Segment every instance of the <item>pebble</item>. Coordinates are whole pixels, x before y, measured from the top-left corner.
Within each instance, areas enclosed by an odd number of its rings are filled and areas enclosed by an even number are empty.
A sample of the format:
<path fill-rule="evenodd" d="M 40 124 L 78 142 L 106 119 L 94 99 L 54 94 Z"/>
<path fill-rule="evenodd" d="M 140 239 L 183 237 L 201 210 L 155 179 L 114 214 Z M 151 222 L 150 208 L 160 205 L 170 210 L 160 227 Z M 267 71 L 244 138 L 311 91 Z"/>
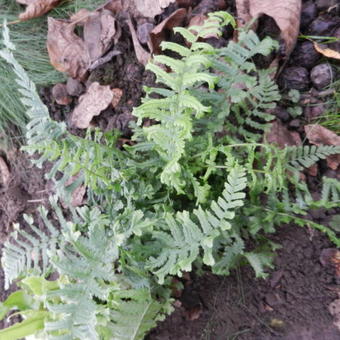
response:
<path fill-rule="evenodd" d="M 67 93 L 72 96 L 79 96 L 83 93 L 85 89 L 83 85 L 76 79 L 69 77 L 66 84 Z"/>
<path fill-rule="evenodd" d="M 320 16 L 314 20 L 313 21 L 310 25 L 308 31 L 309 34 L 314 35 L 326 35 L 328 36 L 331 31 L 336 28 L 336 26 L 340 24 L 340 18 L 335 18 L 328 15 L 322 15 L 324 16 Z"/>
<path fill-rule="evenodd" d="M 327 63 L 323 63 L 316 66 L 311 70 L 310 77 L 311 81 L 313 85 L 316 89 L 320 90 L 324 88 L 330 84 L 334 78 L 334 73 L 331 66 Z"/>
<path fill-rule="evenodd" d="M 285 122 L 289 121 L 290 117 L 290 116 L 287 110 L 279 106 L 274 109 L 273 114 L 283 122 Z"/>
<path fill-rule="evenodd" d="M 282 73 L 280 77 L 279 82 L 282 87 L 286 89 L 295 89 L 301 91 L 307 90 L 309 87 L 309 73 L 307 69 L 303 67 L 299 66 L 290 66 L 292 67 L 287 67 Z"/>
<path fill-rule="evenodd" d="M 300 127 L 301 123 L 302 122 L 298 119 L 294 119 L 289 123 L 289 127 L 291 128 L 295 128 L 296 129 Z"/>
<path fill-rule="evenodd" d="M 149 40 L 149 35 L 152 30 L 153 30 L 154 26 L 154 25 L 148 22 L 145 22 L 137 27 L 137 34 L 139 41 L 143 44 L 147 44 Z"/>
<path fill-rule="evenodd" d="M 61 83 L 57 83 L 57 84 L 53 86 L 52 91 L 52 95 L 55 100 L 57 104 L 62 105 L 67 105 L 71 103 L 72 99 L 68 94 L 66 89 L 66 85 Z"/>
<path fill-rule="evenodd" d="M 321 56 L 315 49 L 312 42 L 306 41 L 304 41 L 306 42 L 298 43 L 291 56 L 291 64 L 295 65 L 296 66 L 302 66 L 308 69 L 311 69 L 317 63 Z"/>
<path fill-rule="evenodd" d="M 308 26 L 317 16 L 317 8 L 314 2 L 312 1 L 306 1 L 302 6 L 301 16 L 300 27 L 302 30 L 308 27 Z"/>

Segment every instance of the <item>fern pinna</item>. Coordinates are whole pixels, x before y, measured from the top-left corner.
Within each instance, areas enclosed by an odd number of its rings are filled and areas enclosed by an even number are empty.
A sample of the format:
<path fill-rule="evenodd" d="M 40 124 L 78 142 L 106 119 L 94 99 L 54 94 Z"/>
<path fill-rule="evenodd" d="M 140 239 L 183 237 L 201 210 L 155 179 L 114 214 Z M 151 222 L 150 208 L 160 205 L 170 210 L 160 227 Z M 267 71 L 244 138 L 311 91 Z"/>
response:
<path fill-rule="evenodd" d="M 182 35 L 189 42 L 190 48 L 171 42 L 162 42 L 161 46 L 163 51 L 167 50 L 178 54 L 181 59 L 175 59 L 164 55 L 154 56 L 153 61 L 145 67 L 155 73 L 158 83 L 164 84 L 165 88 L 145 88 L 147 94 L 140 106 L 134 110 L 134 114 L 138 119 L 138 124 L 141 125 L 144 118 L 152 119 L 160 123 L 142 128 L 147 138 L 154 142 L 154 146 L 164 161 L 165 165 L 160 178 L 163 183 L 173 186 L 180 192 L 183 184 L 180 180 L 180 174 L 181 168 L 179 162 L 185 151 L 185 143 L 192 138 L 193 127 L 192 122 L 193 118 L 199 118 L 209 111 L 209 107 L 204 105 L 190 93 L 191 88 L 207 83 L 212 90 L 217 78 L 206 71 L 211 64 L 208 54 L 214 51 L 212 46 L 199 40 L 209 34 L 221 35 L 220 25 L 230 24 L 235 25 L 234 19 L 227 13 L 219 12 L 209 15 L 209 19 L 205 21 L 203 27 L 191 27 L 191 30 L 178 27 L 173 31 Z M 160 98 L 151 98 L 152 93 L 162 97 Z M 172 70 L 171 74 L 165 71 L 166 66 Z"/>

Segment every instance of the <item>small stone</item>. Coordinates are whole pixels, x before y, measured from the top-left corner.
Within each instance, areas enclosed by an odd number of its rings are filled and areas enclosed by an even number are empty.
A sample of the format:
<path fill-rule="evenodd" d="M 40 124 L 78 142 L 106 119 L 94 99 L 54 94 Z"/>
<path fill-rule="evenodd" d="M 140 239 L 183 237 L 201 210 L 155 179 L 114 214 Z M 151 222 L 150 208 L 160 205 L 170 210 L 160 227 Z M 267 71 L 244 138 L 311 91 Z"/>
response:
<path fill-rule="evenodd" d="M 311 71 L 310 77 L 312 84 L 313 82 L 313 86 L 319 90 L 320 90 L 324 88 L 329 85 L 334 77 L 333 71 L 330 65 L 326 63 L 325 63 L 315 66 Z"/>
<path fill-rule="evenodd" d="M 298 119 L 294 119 L 289 123 L 289 127 L 292 128 L 296 129 L 300 127 L 301 123 L 302 122 Z"/>
<path fill-rule="evenodd" d="M 57 104 L 62 105 L 67 105 L 71 103 L 72 99 L 68 94 L 66 87 L 66 85 L 61 83 L 57 83 L 59 84 L 54 85 L 52 89 L 52 95 L 55 100 Z"/>
<path fill-rule="evenodd" d="M 304 109 L 304 115 L 308 122 L 311 122 L 322 115 L 324 113 L 325 109 L 325 105 L 323 103 L 319 103 L 310 106 L 306 106 Z"/>
<path fill-rule="evenodd" d="M 305 42 L 299 43 L 296 46 L 291 56 L 291 64 L 297 66 L 302 66 L 308 69 L 312 68 L 317 63 L 321 56 L 315 49 L 312 42 L 306 41 Z"/>
<path fill-rule="evenodd" d="M 320 10 L 326 10 L 330 8 L 331 7 L 336 5 L 338 0 L 317 0 L 316 3 L 317 8 Z"/>
<path fill-rule="evenodd" d="M 283 122 L 285 122 L 289 121 L 290 117 L 290 116 L 287 110 L 279 106 L 275 108 L 273 114 Z"/>
<path fill-rule="evenodd" d="M 143 44 L 147 44 L 149 40 L 149 35 L 152 30 L 154 27 L 154 25 L 148 22 L 145 22 L 137 27 L 137 34 L 139 41 Z"/>
<path fill-rule="evenodd" d="M 306 1 L 302 6 L 301 16 L 300 27 L 302 29 L 306 28 L 316 17 L 317 15 L 317 8 L 314 2 L 312 1 Z"/>
<path fill-rule="evenodd" d="M 324 16 L 320 16 L 314 20 L 313 21 L 310 25 L 308 30 L 308 34 L 321 36 L 322 35 L 329 35 L 329 31 L 330 32 L 337 27 L 336 26 L 340 24 L 340 18 L 330 17 L 332 16 L 326 15 L 322 15 Z"/>
<path fill-rule="evenodd" d="M 295 89 L 301 91 L 307 90 L 309 87 L 309 73 L 307 69 L 303 67 L 299 66 L 293 66 L 291 67 L 287 67 L 282 73 L 279 79 L 279 82 L 281 86 L 285 89 Z"/>
<path fill-rule="evenodd" d="M 80 96 L 85 90 L 85 89 L 82 83 L 76 79 L 69 77 L 66 85 L 67 93 L 71 96 Z"/>

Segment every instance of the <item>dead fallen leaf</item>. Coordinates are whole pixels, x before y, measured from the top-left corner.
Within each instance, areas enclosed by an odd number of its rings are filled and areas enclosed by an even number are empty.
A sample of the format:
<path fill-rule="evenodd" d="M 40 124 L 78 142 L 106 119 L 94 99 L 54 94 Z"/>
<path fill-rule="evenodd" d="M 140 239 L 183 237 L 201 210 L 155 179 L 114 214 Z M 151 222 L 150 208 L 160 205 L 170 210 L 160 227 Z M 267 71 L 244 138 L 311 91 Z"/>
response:
<path fill-rule="evenodd" d="M 131 34 L 135 51 L 137 60 L 142 64 L 145 65 L 147 64 L 151 56 L 150 53 L 145 50 L 141 45 L 138 39 L 135 29 L 131 20 L 131 18 L 129 14 L 128 17 L 127 21 Z"/>
<path fill-rule="evenodd" d="M 10 172 L 6 162 L 5 161 L 1 156 L 0 159 L 0 184 L 1 182 L 3 186 L 7 187 L 8 184 L 10 180 Z"/>
<path fill-rule="evenodd" d="M 116 37 L 115 19 L 109 10 L 101 10 L 94 13 L 88 16 L 86 21 L 85 21 L 83 33 L 84 38 L 84 42 L 89 54 L 91 63 L 92 63 L 98 59 L 109 50 L 113 43 Z"/>
<path fill-rule="evenodd" d="M 112 102 L 112 107 L 115 108 L 118 104 L 123 94 L 123 93 L 122 89 L 118 88 L 115 88 L 111 90 L 113 94 L 113 98 L 111 104 Z"/>
<path fill-rule="evenodd" d="M 161 53 L 160 45 L 162 41 L 166 39 L 167 31 L 171 30 L 177 26 L 181 26 L 187 14 L 187 10 L 184 8 L 180 8 L 174 12 L 168 17 L 155 27 L 150 33 L 150 49 L 152 53 L 159 54 Z"/>
<path fill-rule="evenodd" d="M 275 144 L 281 148 L 283 148 L 286 146 L 290 146 L 301 145 L 302 143 L 299 133 L 292 131 L 288 130 L 279 120 L 277 120 L 272 123 L 270 130 L 266 133 L 265 137 L 266 141 L 270 143 Z"/>
<path fill-rule="evenodd" d="M 340 60 L 340 52 L 334 50 L 329 48 L 322 48 L 317 42 L 313 42 L 314 47 L 316 51 L 325 56 L 329 58 L 331 58 L 335 59 Z"/>
<path fill-rule="evenodd" d="M 58 5 L 58 3 L 62 0 L 17 0 L 18 3 L 22 4 L 27 6 L 24 12 L 19 15 L 19 19 L 22 21 L 28 20 L 37 17 L 41 16 L 45 14 Z"/>
<path fill-rule="evenodd" d="M 77 128 L 84 129 L 88 127 L 93 117 L 99 115 L 103 110 L 107 108 L 112 101 L 113 97 L 113 93 L 108 85 L 104 87 L 97 82 L 93 82 L 90 86 L 85 94 L 84 94 L 79 98 L 79 102 L 77 106 L 74 110 L 71 115 L 71 124 Z"/>
<path fill-rule="evenodd" d="M 331 145 L 340 146 L 340 137 L 335 132 L 331 131 L 324 127 L 320 125 L 316 124 L 311 124 L 304 127 L 306 136 L 311 144 L 318 145 Z M 336 170 L 340 163 L 340 154 L 336 155 L 332 155 L 327 157 L 327 164 L 331 169 Z"/>
<path fill-rule="evenodd" d="M 90 56 L 87 48 L 83 40 L 74 33 L 75 24 L 69 21 L 63 20 L 59 20 L 48 17 L 48 24 L 47 47 L 51 63 L 59 72 L 66 72 L 70 77 L 82 80 L 86 74 L 91 62 Z"/>
<path fill-rule="evenodd" d="M 82 8 L 71 16 L 70 19 L 73 24 L 80 24 L 84 25 L 86 22 L 89 16 L 90 16 L 96 12 L 92 12 L 84 8 Z"/>
<path fill-rule="evenodd" d="M 134 3 L 139 13 L 146 17 L 153 17 L 161 13 L 167 7 L 172 3 L 173 3 L 177 0 L 134 0 Z"/>
<path fill-rule="evenodd" d="M 134 18 L 141 17 L 153 18 L 160 13 L 172 3 L 176 2 L 176 0 L 117 0 L 112 0 L 104 6 L 105 8 L 111 10 L 115 13 L 123 11 L 131 14 Z"/>
<path fill-rule="evenodd" d="M 262 0 L 236 0 L 236 5 L 239 22 L 243 22 L 241 26 L 253 19 L 257 18 L 264 14 L 273 18 L 280 29 L 281 33 L 281 36 L 285 43 L 285 54 L 287 58 L 294 48 L 299 31 L 301 6 L 301 0 L 288 0 L 284 1 Z"/>

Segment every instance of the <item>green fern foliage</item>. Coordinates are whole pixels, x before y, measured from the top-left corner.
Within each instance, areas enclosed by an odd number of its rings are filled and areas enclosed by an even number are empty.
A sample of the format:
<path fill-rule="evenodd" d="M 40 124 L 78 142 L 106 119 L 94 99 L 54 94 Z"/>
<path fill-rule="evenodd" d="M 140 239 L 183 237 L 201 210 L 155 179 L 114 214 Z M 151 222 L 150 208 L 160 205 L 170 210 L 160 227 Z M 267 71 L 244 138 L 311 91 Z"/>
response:
<path fill-rule="evenodd" d="M 56 253 L 57 245 L 62 246 L 62 239 L 59 230 L 47 219 L 47 210 L 42 207 L 40 210 L 40 214 L 47 228 L 46 233 L 33 224 L 33 219 L 29 216 L 25 215 L 24 217 L 29 227 L 29 231 L 21 229 L 17 223 L 15 226 L 15 231 L 11 233 L 10 237 L 4 244 L 4 249 L 1 260 L 5 278 L 5 289 L 8 289 L 10 284 L 15 280 L 30 275 L 37 275 L 48 272 L 51 267 L 49 261 L 49 254 Z M 52 206 L 56 211 L 60 212 L 60 208 L 52 201 Z"/>
<path fill-rule="evenodd" d="M 169 274 L 181 276 L 181 271 L 190 271 L 193 263 L 200 253 L 201 247 L 204 253 L 203 260 L 204 263 L 211 266 L 215 263 L 212 253 L 214 244 L 214 239 L 219 236 L 220 232 L 233 228 L 229 221 L 234 218 L 236 209 L 242 206 L 245 195 L 244 190 L 247 184 L 245 170 L 239 167 L 235 167 L 230 173 L 221 196 L 216 201 L 212 201 L 210 209 L 204 210 L 200 207 L 193 211 L 194 218 L 191 218 L 188 211 L 177 212 L 174 218 L 170 213 L 165 216 L 164 222 L 169 233 L 163 230 L 155 231 L 152 236 L 161 244 L 161 252 L 157 258 L 153 257 L 149 260 L 147 267 L 158 277 L 160 284 L 164 283 L 165 276 Z"/>
<path fill-rule="evenodd" d="M 152 298 L 148 289 L 140 289 L 138 290 L 130 290 L 120 291 L 114 294 L 113 300 L 115 304 L 110 312 L 110 316 L 112 320 L 112 339 L 131 340 L 142 340 L 149 331 L 156 326 L 156 322 L 164 320 L 163 310 L 165 306 Z"/>
<path fill-rule="evenodd" d="M 178 179 L 181 168 L 179 162 L 184 153 L 186 141 L 191 140 L 193 127 L 192 123 L 193 117 L 200 118 L 210 110 L 208 106 L 202 105 L 199 100 L 190 93 L 191 88 L 206 83 L 212 89 L 217 78 L 205 71 L 211 64 L 207 55 L 213 51 L 212 45 L 198 41 L 207 34 L 221 35 L 221 24 L 235 23 L 231 16 L 220 12 L 210 15 L 202 27 L 196 31 L 194 26 L 192 30 L 181 28 L 175 28 L 173 32 L 180 33 L 190 44 L 190 48 L 170 42 L 162 42 L 161 46 L 163 50 L 177 53 L 182 58 L 176 59 L 163 55 L 155 56 L 152 62 L 145 67 L 155 73 L 158 82 L 166 88 L 146 88 L 147 95 L 140 106 L 134 110 L 134 114 L 138 119 L 138 124 L 142 125 L 143 119 L 152 119 L 158 123 L 143 129 L 147 139 L 154 142 L 155 148 L 166 163 L 161 174 L 161 181 L 166 184 L 174 186 L 180 193 L 183 183 Z M 152 98 L 152 94 L 156 94 L 162 98 Z M 171 70 L 170 74 L 165 70 L 168 66 Z"/>
<path fill-rule="evenodd" d="M 328 156 L 340 153 L 340 146 L 325 145 L 317 146 L 313 145 L 311 146 L 299 146 L 287 147 L 289 163 L 292 169 L 299 170 L 310 167 L 311 166 L 321 159 L 324 159 Z"/>

